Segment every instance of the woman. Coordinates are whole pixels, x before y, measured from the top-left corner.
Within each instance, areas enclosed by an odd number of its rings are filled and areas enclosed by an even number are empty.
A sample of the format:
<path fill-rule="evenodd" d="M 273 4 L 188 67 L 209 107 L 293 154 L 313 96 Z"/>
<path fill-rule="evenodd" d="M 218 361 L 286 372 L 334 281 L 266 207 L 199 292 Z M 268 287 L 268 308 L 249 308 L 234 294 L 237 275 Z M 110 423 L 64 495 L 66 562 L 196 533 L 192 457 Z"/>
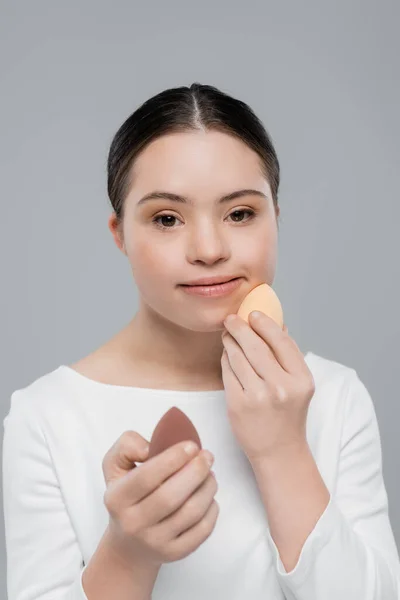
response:
<path fill-rule="evenodd" d="M 9 600 L 56 598 L 65 600 L 140 599 L 210 599 L 396 600 L 400 591 L 399 559 L 389 519 L 378 425 L 371 397 L 353 369 L 309 352 L 304 356 L 288 332 L 265 315 L 250 315 L 249 323 L 234 316 L 245 296 L 260 283 L 273 284 L 277 261 L 279 164 L 271 139 L 249 106 L 210 86 L 195 84 L 165 91 L 148 100 L 123 123 L 112 141 L 108 162 L 108 191 L 113 211 L 108 223 L 116 244 L 128 259 L 139 293 L 139 308 L 131 321 L 108 342 L 71 366 L 62 365 L 12 395 L 10 412 L 4 421 L 3 473 Z M 175 405 L 193 421 L 204 447 L 187 456 L 181 443 L 146 461 L 149 440 L 160 418 Z M 203 279 L 236 280 L 223 287 L 190 287 Z M 214 472 L 203 459 L 212 454 Z"/>

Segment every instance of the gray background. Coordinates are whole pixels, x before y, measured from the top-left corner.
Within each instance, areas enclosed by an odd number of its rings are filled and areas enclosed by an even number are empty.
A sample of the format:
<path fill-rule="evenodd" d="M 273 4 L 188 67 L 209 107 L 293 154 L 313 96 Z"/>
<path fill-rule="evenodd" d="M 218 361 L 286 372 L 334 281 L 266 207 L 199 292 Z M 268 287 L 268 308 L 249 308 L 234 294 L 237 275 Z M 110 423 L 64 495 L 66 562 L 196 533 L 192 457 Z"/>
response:
<path fill-rule="evenodd" d="M 1 307 L 1 419 L 8 413 L 11 393 L 60 365 L 71 363 L 92 351 L 128 322 L 137 308 L 137 292 L 127 261 L 114 244 L 106 222 L 111 211 L 106 194 L 106 158 L 111 138 L 119 126 L 142 101 L 166 88 L 198 82 L 212 84 L 250 104 L 264 122 L 275 143 L 282 168 L 280 250 L 275 287 L 283 303 L 289 331 L 300 347 L 355 368 L 373 396 L 380 426 L 391 521 L 398 544 L 400 537 L 400 488 L 398 484 L 399 361 L 400 305 L 399 266 L 399 105 L 400 8 L 398 1 L 341 0 L 328 3 L 318 0 L 226 2 L 115 2 L 71 0 L 67 1 L 0 3 L 0 65 Z M 6 598 L 4 528 L 1 520 L 0 565 L 1 597 Z"/>

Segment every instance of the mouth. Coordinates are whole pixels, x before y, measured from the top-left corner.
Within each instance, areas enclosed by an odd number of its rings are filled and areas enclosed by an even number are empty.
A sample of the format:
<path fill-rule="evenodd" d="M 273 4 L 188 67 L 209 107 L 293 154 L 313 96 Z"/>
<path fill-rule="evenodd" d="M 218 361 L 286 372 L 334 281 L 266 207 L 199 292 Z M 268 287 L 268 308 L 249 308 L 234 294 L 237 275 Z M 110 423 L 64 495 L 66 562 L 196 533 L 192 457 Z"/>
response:
<path fill-rule="evenodd" d="M 206 297 L 209 298 L 216 298 L 220 297 L 225 296 L 231 293 L 239 287 L 243 278 L 241 277 L 237 277 L 222 283 L 217 283 L 206 285 L 189 285 L 185 284 L 181 286 L 185 292 L 193 295 Z"/>
<path fill-rule="evenodd" d="M 240 279 L 239 277 L 236 277 L 228 280 L 211 283 L 203 284 L 205 283 L 195 284 L 181 284 L 182 287 L 211 287 L 221 285 Z"/>

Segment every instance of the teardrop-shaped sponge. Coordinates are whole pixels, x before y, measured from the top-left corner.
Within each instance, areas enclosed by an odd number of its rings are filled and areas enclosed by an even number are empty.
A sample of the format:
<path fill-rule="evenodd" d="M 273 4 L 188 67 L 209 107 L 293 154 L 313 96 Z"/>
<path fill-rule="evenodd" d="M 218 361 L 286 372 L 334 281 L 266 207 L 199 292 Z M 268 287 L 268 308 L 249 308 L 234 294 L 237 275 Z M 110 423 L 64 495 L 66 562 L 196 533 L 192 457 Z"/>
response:
<path fill-rule="evenodd" d="M 262 312 L 271 318 L 283 329 L 283 310 L 280 302 L 274 290 L 267 284 L 264 283 L 259 285 L 249 292 L 242 302 L 237 313 L 237 314 L 248 323 L 248 318 L 250 313 L 255 310 Z"/>
<path fill-rule="evenodd" d="M 162 417 L 155 428 L 150 443 L 148 458 L 157 455 L 173 445 L 185 441 L 193 440 L 198 446 L 200 450 L 202 447 L 200 438 L 196 429 L 191 421 L 186 414 L 176 407 L 172 407 Z"/>

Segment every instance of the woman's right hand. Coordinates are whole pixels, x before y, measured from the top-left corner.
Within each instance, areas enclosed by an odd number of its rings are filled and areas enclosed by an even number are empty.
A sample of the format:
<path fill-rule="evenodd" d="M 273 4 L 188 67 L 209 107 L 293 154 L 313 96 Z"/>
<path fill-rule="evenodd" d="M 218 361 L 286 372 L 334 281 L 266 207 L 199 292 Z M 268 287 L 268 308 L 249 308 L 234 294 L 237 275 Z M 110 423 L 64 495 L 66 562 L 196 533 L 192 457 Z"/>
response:
<path fill-rule="evenodd" d="M 146 440 L 135 431 L 125 431 L 105 455 L 102 466 L 107 488 L 104 495 L 104 503 L 110 515 L 107 538 L 123 563 L 132 569 L 133 561 L 157 566 L 182 559 L 197 549 L 212 534 L 220 508 L 214 499 L 218 486 L 215 478 L 210 472 L 211 466 L 206 461 L 206 455 L 213 457 L 211 453 L 193 444 L 195 450 L 188 454 L 184 448 L 187 442 L 181 442 L 146 461 Z M 137 468 L 135 462 L 144 462 Z"/>

